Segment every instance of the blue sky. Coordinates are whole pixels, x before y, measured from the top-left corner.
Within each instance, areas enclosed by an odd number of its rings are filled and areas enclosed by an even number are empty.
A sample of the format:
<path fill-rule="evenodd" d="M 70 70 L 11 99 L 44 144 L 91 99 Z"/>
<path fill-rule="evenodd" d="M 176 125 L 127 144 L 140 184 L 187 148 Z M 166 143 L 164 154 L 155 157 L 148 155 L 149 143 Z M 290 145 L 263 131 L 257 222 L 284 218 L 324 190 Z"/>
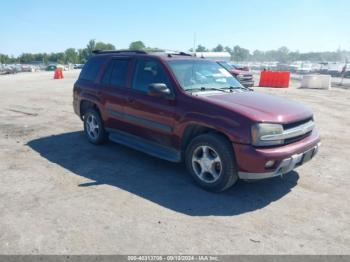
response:
<path fill-rule="evenodd" d="M 0 31 L 0 53 L 18 55 L 24 52 L 43 52 L 62 51 L 69 47 L 80 48 L 85 46 L 90 39 L 112 43 L 118 48 L 126 48 L 131 41 L 142 40 L 148 46 L 182 50 L 187 50 L 193 46 L 193 36 L 196 31 L 197 43 L 211 48 L 219 43 L 230 46 L 239 45 L 252 50 L 256 49 L 267 50 L 285 46 L 292 50 L 307 51 L 314 51 L 335 50 L 339 48 L 350 50 L 350 1 L 346 0 L 242 0 L 136 0 L 132 1 L 110 0 L 93 1 L 89 0 L 62 0 L 58 1 L 48 0 L 13 0 L 1 2 Z"/>

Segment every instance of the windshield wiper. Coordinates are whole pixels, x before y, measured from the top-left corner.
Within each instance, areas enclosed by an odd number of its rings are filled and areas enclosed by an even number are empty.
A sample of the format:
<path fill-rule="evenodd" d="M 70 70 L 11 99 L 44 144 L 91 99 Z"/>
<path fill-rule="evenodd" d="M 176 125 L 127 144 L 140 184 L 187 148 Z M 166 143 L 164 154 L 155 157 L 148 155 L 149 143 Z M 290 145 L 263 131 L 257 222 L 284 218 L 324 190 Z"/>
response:
<path fill-rule="evenodd" d="M 250 91 L 255 91 L 251 88 L 245 87 L 243 85 L 241 86 L 231 86 L 223 88 L 225 89 L 229 89 L 232 93 L 232 90 L 237 89 L 242 89 Z"/>
<path fill-rule="evenodd" d="M 221 88 L 205 87 L 201 87 L 199 88 L 194 88 L 185 90 L 187 91 L 191 91 L 189 92 L 198 91 L 208 91 L 212 90 L 219 91 L 227 93 L 229 92 L 224 89 L 226 88 Z"/>

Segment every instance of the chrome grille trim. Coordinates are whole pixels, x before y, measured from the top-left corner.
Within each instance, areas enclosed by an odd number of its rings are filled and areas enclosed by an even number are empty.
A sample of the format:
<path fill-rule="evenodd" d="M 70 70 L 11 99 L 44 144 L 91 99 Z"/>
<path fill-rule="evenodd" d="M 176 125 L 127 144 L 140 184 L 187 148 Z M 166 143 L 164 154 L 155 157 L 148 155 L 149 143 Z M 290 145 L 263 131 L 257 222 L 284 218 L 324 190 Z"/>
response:
<path fill-rule="evenodd" d="M 292 138 L 305 135 L 306 134 L 312 131 L 315 125 L 313 120 L 311 120 L 309 121 L 296 127 L 284 130 L 282 134 L 265 135 L 260 138 L 260 140 L 265 141 L 283 140 Z"/>

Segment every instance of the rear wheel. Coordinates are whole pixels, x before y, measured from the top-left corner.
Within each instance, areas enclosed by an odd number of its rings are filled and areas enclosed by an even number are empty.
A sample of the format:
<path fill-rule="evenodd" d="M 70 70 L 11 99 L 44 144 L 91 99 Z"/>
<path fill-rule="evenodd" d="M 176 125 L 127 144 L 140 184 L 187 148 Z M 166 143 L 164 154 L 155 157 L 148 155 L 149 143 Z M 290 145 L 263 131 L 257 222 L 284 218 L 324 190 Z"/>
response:
<path fill-rule="evenodd" d="M 187 168 L 196 182 L 204 189 L 217 192 L 225 190 L 235 184 L 238 179 L 234 155 L 233 153 L 232 146 L 226 138 L 219 134 L 213 133 L 201 135 L 192 140 L 187 148 L 185 159 Z"/>
<path fill-rule="evenodd" d="M 106 139 L 106 134 L 101 117 L 100 116 L 99 112 L 92 108 L 89 108 L 84 114 L 84 130 L 85 134 L 89 141 L 90 142 L 94 144 L 102 144 Z"/>

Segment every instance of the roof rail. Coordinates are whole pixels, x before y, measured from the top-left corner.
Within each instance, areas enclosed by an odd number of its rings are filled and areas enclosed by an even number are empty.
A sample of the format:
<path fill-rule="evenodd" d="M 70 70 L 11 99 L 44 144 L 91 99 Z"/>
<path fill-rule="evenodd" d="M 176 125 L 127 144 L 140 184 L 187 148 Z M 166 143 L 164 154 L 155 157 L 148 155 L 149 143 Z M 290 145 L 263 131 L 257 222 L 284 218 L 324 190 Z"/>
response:
<path fill-rule="evenodd" d="M 112 53 L 119 54 L 147 54 L 147 52 L 139 50 L 93 50 L 92 53 L 95 54 L 114 54 Z"/>
<path fill-rule="evenodd" d="M 176 53 L 173 55 L 187 56 L 193 56 L 189 53 L 183 52 L 178 52 L 180 53 Z"/>
<path fill-rule="evenodd" d="M 157 52 L 154 54 L 164 54 L 168 56 L 168 57 L 177 56 L 192 56 L 192 54 L 181 51 L 166 50 L 163 52 Z"/>

